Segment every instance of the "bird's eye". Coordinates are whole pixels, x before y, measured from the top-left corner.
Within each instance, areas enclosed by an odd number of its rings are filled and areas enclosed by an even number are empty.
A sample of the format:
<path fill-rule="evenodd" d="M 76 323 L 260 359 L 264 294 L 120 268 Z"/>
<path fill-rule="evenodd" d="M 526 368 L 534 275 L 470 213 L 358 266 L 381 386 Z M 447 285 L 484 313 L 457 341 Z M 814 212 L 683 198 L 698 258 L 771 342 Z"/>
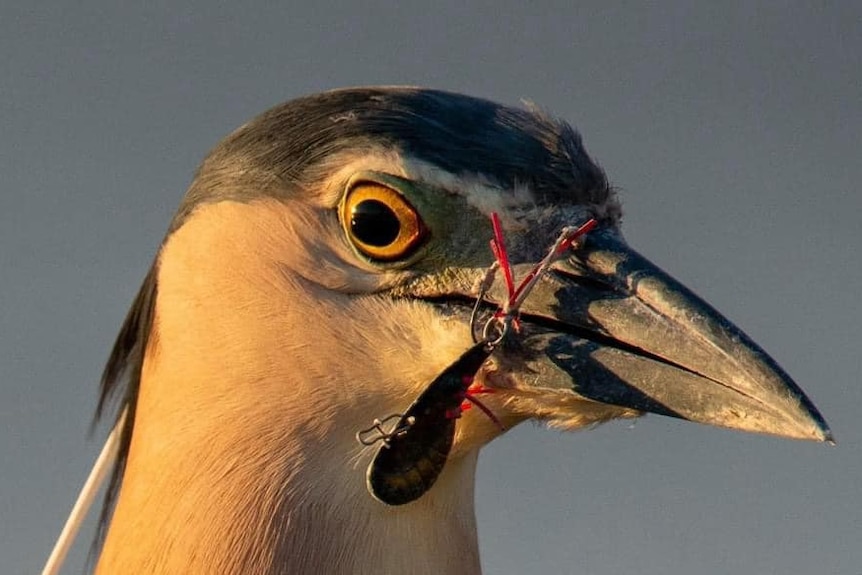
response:
<path fill-rule="evenodd" d="M 377 183 L 361 182 L 349 190 L 341 208 L 341 219 L 349 240 L 363 254 L 374 260 L 385 261 L 399 260 L 407 257 L 418 247 L 426 233 L 426 228 L 418 214 L 402 195 L 390 188 Z"/>

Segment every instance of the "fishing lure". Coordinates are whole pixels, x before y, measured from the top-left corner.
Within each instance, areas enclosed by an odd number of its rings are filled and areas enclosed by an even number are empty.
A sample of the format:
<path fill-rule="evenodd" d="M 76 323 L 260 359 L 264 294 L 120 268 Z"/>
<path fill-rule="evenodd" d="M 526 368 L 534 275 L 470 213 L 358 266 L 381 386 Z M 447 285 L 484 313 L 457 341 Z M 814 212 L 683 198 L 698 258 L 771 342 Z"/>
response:
<path fill-rule="evenodd" d="M 596 219 L 591 219 L 578 228 L 565 227 L 547 254 L 516 287 L 503 240 L 502 228 L 497 214 L 491 216 L 494 236 L 490 246 L 496 260 L 482 279 L 470 322 L 471 335 L 476 343 L 432 381 L 403 414 L 392 415 L 382 420 L 375 419 L 372 426 L 357 433 L 357 440 L 364 445 L 382 443 L 368 469 L 366 477 L 368 490 L 378 500 L 389 505 L 402 505 L 418 499 L 431 488 L 444 468 L 454 441 L 457 420 L 465 410 L 475 405 L 505 432 L 504 427 L 496 417 L 475 395 L 494 391 L 472 385 L 475 375 L 498 346 L 518 328 L 518 311 L 538 280 L 550 267 L 578 238 L 597 226 Z M 480 304 L 493 283 L 497 268 L 502 271 L 509 296 L 478 333 L 476 326 Z M 397 420 L 389 431 L 383 427 L 393 420 Z"/>
<path fill-rule="evenodd" d="M 382 502 L 391 505 L 401 505 L 419 498 L 432 487 L 445 465 L 454 440 L 457 419 L 460 414 L 474 375 L 491 354 L 493 347 L 480 342 L 469 349 L 437 377 L 418 397 L 399 420 L 394 432 L 384 440 L 367 472 L 367 485 L 372 495 Z"/>

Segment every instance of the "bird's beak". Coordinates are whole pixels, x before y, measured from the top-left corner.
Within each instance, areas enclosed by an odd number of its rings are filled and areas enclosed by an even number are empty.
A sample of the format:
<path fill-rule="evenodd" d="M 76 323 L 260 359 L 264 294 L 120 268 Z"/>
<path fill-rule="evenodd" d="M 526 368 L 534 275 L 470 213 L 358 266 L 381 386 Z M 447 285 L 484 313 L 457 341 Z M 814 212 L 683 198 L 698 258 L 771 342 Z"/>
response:
<path fill-rule="evenodd" d="M 522 309 L 523 373 L 528 374 L 519 385 L 528 386 L 531 392 L 561 393 L 569 391 L 585 399 L 641 412 L 651 412 L 722 427 L 816 441 L 832 441 L 831 431 L 819 412 L 792 379 L 752 340 L 704 301 L 627 245 L 617 229 L 602 229 L 591 232 L 569 258 L 558 262 L 527 299 Z"/>

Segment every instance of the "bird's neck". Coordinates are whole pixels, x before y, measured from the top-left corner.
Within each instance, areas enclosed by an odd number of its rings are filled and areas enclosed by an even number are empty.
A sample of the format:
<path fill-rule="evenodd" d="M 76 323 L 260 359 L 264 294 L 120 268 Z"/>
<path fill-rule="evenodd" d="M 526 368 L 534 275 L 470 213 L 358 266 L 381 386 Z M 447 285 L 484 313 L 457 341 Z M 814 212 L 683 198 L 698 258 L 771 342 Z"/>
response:
<path fill-rule="evenodd" d="M 375 573 L 458 574 L 479 572 L 473 496 L 478 442 L 457 441 L 449 462 L 434 488 L 416 502 L 393 508 L 373 500 L 365 488 L 365 472 L 374 451 L 358 444 L 354 434 L 376 418 L 396 412 L 464 349 L 463 341 L 447 341 L 445 326 L 422 306 L 376 298 L 351 298 L 308 286 L 277 262 L 292 251 L 289 226 L 278 221 L 268 223 L 268 233 L 248 229 L 250 222 L 262 227 L 274 212 L 262 206 L 224 203 L 201 207 L 168 241 L 161 252 L 155 316 L 142 373 L 129 456 L 117 504 L 98 565 L 97 573 L 215 573 L 228 574 Z M 408 318 L 408 324 L 425 326 L 429 336 L 414 340 L 395 322 L 388 327 L 380 317 Z M 362 326 L 380 326 L 371 337 L 359 337 Z M 353 330 L 344 330 L 343 317 L 353 320 Z M 267 239 L 262 243 L 249 243 L 255 236 Z M 369 356 L 369 344 L 379 351 Z"/>
<path fill-rule="evenodd" d="M 248 358 L 237 367 L 203 351 L 177 359 L 176 348 L 162 342 L 145 363 L 129 456 L 122 487 L 96 572 L 101 575 L 117 573 L 216 573 L 228 574 L 369 573 L 463 574 L 479 572 L 474 505 L 474 479 L 478 449 L 454 455 L 433 488 L 417 502 L 393 508 L 374 500 L 365 489 L 365 471 L 374 450 L 357 445 L 355 434 L 373 416 L 383 414 L 362 402 L 374 400 L 360 397 L 352 410 L 344 406 L 341 416 L 318 407 L 321 397 L 288 393 L 292 382 L 237 371 L 267 363 L 264 358 Z M 245 394 L 253 386 L 261 399 L 249 402 Z"/>
<path fill-rule="evenodd" d="M 467 457 L 448 466 L 439 486 L 419 501 L 399 508 L 388 507 L 370 498 L 356 473 L 320 464 L 312 450 L 294 453 L 307 471 L 282 472 L 254 461 L 254 453 L 226 455 L 195 453 L 160 458 L 159 462 L 144 461 L 140 455 L 130 460 L 121 494 L 96 573 L 156 573 L 291 574 L 308 573 L 353 574 L 357 573 L 472 574 L 480 572 L 473 503 L 473 479 L 476 457 Z M 355 480 L 362 489 L 324 483 L 332 475 Z"/>

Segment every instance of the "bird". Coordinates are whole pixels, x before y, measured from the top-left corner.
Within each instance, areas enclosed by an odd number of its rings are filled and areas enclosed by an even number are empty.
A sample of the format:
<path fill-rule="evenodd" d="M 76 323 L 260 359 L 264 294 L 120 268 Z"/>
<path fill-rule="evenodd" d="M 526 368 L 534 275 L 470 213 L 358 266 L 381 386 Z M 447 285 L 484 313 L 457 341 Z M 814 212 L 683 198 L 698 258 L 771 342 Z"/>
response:
<path fill-rule="evenodd" d="M 812 441 L 833 441 L 829 426 L 809 398 L 766 352 L 721 314 L 626 243 L 621 230 L 622 208 L 617 192 L 572 125 L 530 103 L 512 106 L 451 92 L 414 87 L 360 87 L 321 92 L 275 106 L 231 133 L 204 158 L 173 219 L 118 335 L 103 374 L 97 414 L 115 424 L 115 451 L 95 549 L 95 573 L 340 574 L 368 573 L 461 574 L 481 572 L 473 494 L 480 449 L 524 421 L 533 421 L 564 431 L 652 413 L 708 425 Z"/>

